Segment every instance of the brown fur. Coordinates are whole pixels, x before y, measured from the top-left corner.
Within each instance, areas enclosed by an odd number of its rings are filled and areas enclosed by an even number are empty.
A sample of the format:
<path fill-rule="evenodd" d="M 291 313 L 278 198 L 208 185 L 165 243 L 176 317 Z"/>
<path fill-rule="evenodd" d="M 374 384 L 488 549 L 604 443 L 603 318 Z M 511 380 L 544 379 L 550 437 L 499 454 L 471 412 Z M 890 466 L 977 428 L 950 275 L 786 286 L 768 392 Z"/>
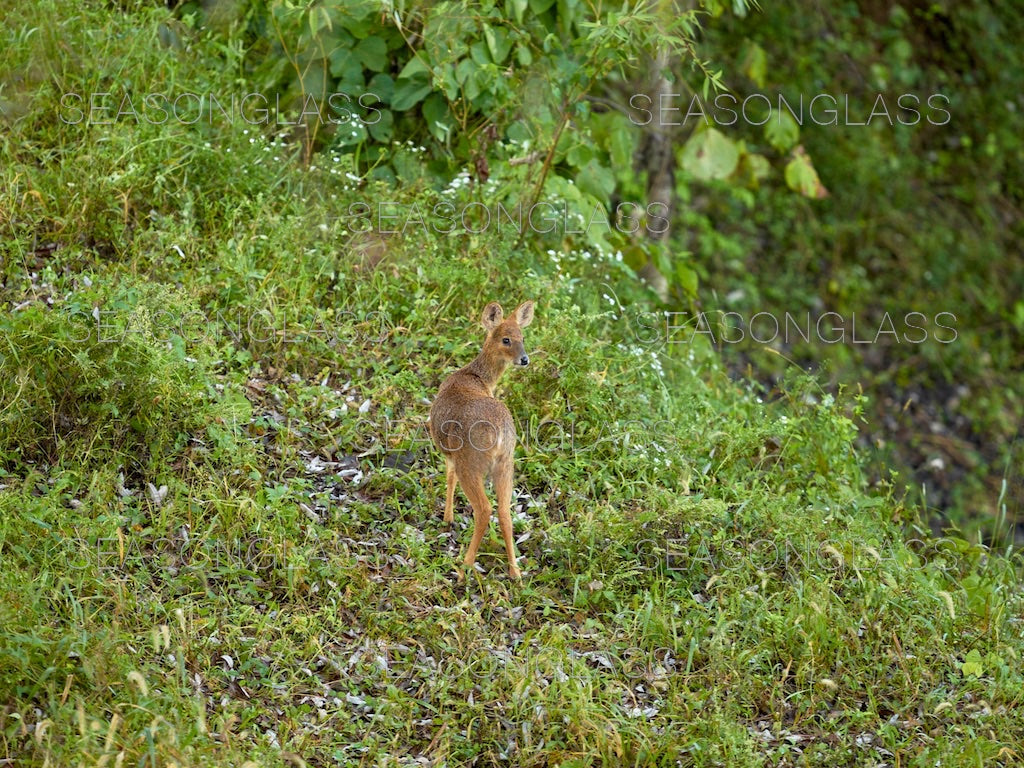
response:
<path fill-rule="evenodd" d="M 533 318 L 534 302 L 526 301 L 507 320 L 499 303 L 492 302 L 483 310 L 482 323 L 488 333 L 480 353 L 475 360 L 449 377 L 442 385 L 431 407 L 429 425 L 431 436 L 445 458 L 447 483 L 444 522 L 453 523 L 454 490 L 457 479 L 472 506 L 474 515 L 474 531 L 463 565 L 472 566 L 493 512 L 483 485 L 489 475 L 494 485 L 497 502 L 499 523 L 508 559 L 510 577 L 519 578 L 521 573 L 517 565 L 510 512 L 516 432 L 512 417 L 505 405 L 494 397 L 494 388 L 509 364 L 526 366 L 528 362 L 521 329 L 529 325 Z"/>

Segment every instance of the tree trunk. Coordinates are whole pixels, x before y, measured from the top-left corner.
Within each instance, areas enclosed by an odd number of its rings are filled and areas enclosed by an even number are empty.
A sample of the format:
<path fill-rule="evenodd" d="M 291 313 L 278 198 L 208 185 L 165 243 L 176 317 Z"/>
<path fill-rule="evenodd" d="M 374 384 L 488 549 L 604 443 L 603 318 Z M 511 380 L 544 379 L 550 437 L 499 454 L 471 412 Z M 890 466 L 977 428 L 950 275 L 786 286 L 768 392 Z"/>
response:
<path fill-rule="evenodd" d="M 647 125 L 637 155 L 637 171 L 647 173 L 647 205 L 661 204 L 670 223 L 674 209 L 674 180 L 675 160 L 671 129 L 660 123 L 658 104 L 671 102 L 672 86 L 668 78 L 670 62 L 667 48 L 663 47 L 658 50 L 653 63 L 653 75 L 651 87 L 648 92 L 652 100 L 653 119 Z M 652 261 L 648 261 L 640 270 L 641 277 L 664 302 L 668 297 L 668 281 Z M 660 241 L 668 238 L 670 224 L 661 231 L 654 231 L 648 226 L 647 235 L 651 240 Z"/>

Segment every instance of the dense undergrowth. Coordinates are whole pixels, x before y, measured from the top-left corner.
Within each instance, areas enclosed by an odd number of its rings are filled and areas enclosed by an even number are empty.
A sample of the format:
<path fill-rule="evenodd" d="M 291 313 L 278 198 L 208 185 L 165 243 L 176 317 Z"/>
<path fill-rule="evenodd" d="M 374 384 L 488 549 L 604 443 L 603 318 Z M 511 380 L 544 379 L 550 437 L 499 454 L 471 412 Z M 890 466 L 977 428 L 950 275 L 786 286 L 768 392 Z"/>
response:
<path fill-rule="evenodd" d="M 21 765 L 592 765 L 1009 765 L 1020 759 L 1022 695 L 1019 560 L 956 537 L 931 538 L 886 487 L 868 487 L 855 444 L 861 400 L 844 392 L 837 402 L 808 377 L 792 376 L 771 404 L 728 377 L 709 346 L 666 344 L 661 317 L 623 263 L 568 242 L 555 256 L 501 228 L 443 236 L 421 229 L 377 240 L 351 231 L 351 204 L 381 196 L 412 206 L 436 197 L 487 202 L 480 187 L 369 187 L 355 178 L 350 157 L 325 150 L 306 166 L 299 146 L 239 126 L 75 125 L 57 118 L 60 93 L 102 90 L 106 76 L 75 55 L 83 48 L 131 73 L 140 92 L 180 81 L 195 91 L 232 86 L 214 39 L 198 34 L 187 51 L 155 45 L 167 12 L 44 5 L 57 19 L 48 33 L 10 11 L 0 69 L 24 75 L 5 90 L 0 240 L 0 758 Z M 480 309 L 492 298 L 511 304 L 536 297 L 538 318 L 525 334 L 532 366 L 508 374 L 502 392 L 518 423 L 516 534 L 526 580 L 510 584 L 496 538 L 485 538 L 478 577 L 456 585 L 451 570 L 467 538 L 466 514 L 449 533 L 440 518 L 444 480 L 425 431 L 426 405 L 445 375 L 477 353 Z"/>
<path fill-rule="evenodd" d="M 1024 31 L 1020 9 L 995 3 L 846 2 L 800 14 L 785 4 L 768 5 L 743 19 L 727 16 L 708 27 L 708 48 L 719 53 L 736 93 L 780 96 L 805 116 L 800 138 L 831 194 L 825 200 L 790 199 L 766 184 L 749 200 L 721 185 L 704 194 L 688 192 L 685 237 L 702 272 L 706 313 L 733 312 L 750 319 L 757 312 L 825 320 L 825 332 L 779 334 L 786 357 L 803 365 L 824 364 L 832 382 L 858 380 L 870 396 L 862 444 L 872 459 L 872 473 L 885 478 L 896 470 L 938 531 L 951 525 L 998 544 L 1019 542 L 1024 496 L 1021 467 L 1024 380 L 1020 376 L 1024 310 L 1018 292 L 1024 274 L 1019 253 L 1024 230 L 1024 146 L 1019 129 L 1021 70 L 1000 64 Z M 757 343 L 719 345 L 736 369 L 750 368 L 770 386 L 789 363 Z M 757 129 L 736 127 L 744 140 L 757 142 Z M 915 116 L 898 108 L 899 100 L 921 108 Z M 763 322 L 758 334 L 768 337 L 772 329 Z M 810 101 L 820 98 L 813 120 Z M 679 188 L 693 190 L 686 178 Z"/>

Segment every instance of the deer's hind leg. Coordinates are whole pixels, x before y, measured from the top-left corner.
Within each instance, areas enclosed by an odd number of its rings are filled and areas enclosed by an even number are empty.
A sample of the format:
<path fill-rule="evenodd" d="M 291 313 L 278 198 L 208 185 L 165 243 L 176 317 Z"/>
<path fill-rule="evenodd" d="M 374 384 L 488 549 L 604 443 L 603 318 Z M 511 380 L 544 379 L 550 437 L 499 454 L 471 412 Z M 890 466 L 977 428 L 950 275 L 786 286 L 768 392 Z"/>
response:
<path fill-rule="evenodd" d="M 493 477 L 497 503 L 499 525 L 505 545 L 508 562 L 510 577 L 517 579 L 521 577 L 521 572 L 517 564 L 517 558 L 513 536 L 513 528 L 510 511 L 513 482 L 514 468 L 512 455 L 501 458 L 495 466 Z"/>
<path fill-rule="evenodd" d="M 473 509 L 474 517 L 474 531 L 463 562 L 464 566 L 472 566 L 475 562 L 477 551 L 487 529 L 492 513 L 492 508 L 487 498 L 484 486 L 484 477 L 482 473 L 471 473 L 467 472 L 459 477 L 459 482 Z"/>
<path fill-rule="evenodd" d="M 446 499 L 443 517 L 444 522 L 448 524 L 452 524 L 454 519 L 453 512 L 455 487 L 457 478 L 455 465 L 453 461 L 450 457 L 446 456 Z"/>

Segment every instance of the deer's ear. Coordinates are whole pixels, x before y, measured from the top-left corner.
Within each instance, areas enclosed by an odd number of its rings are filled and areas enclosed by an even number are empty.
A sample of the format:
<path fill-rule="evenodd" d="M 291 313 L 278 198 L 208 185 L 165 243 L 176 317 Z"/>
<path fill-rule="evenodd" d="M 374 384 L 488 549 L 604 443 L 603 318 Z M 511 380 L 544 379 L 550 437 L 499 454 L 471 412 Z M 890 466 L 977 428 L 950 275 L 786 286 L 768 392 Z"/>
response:
<path fill-rule="evenodd" d="M 518 307 L 515 312 L 516 321 L 520 328 L 524 328 L 532 322 L 534 317 L 534 303 L 532 300 L 525 302 Z"/>
<path fill-rule="evenodd" d="M 496 327 L 503 321 L 504 315 L 502 308 L 497 302 L 491 302 L 486 307 L 482 316 L 482 324 L 485 329 L 489 331 Z"/>

